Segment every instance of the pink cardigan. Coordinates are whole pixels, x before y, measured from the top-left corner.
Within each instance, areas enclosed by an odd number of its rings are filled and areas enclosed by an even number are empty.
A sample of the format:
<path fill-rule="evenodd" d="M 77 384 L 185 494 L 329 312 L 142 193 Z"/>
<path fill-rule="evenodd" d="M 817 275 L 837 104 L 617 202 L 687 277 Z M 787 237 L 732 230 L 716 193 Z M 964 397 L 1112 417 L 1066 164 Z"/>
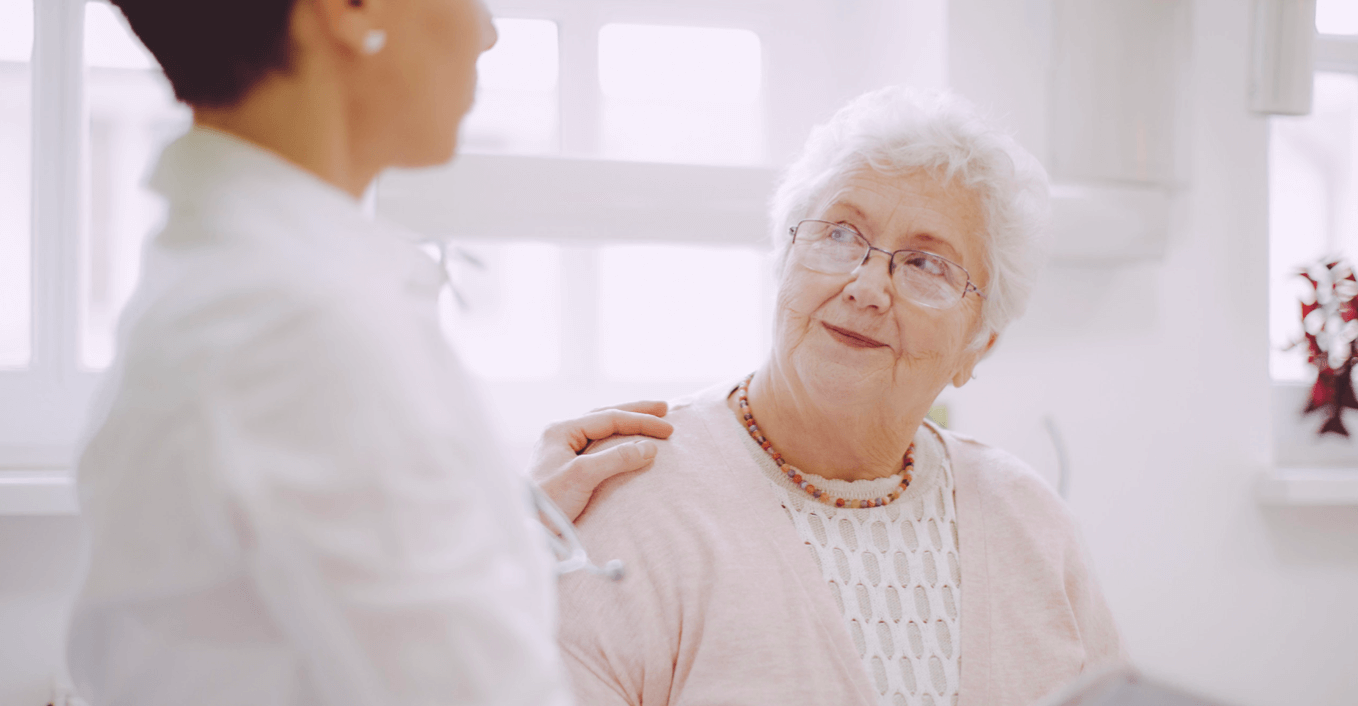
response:
<path fill-rule="evenodd" d="M 603 485 L 576 525 L 585 546 L 595 560 L 623 559 L 628 575 L 618 583 L 577 572 L 561 579 L 561 643 L 581 706 L 600 704 L 690 705 L 841 704 L 876 705 L 880 701 L 824 580 L 740 437 L 744 432 L 724 402 L 733 385 L 722 385 L 672 403 L 669 419 L 677 428 L 648 470 L 618 476 Z M 1121 652 L 1113 620 L 1086 562 L 1071 512 L 1042 479 L 1016 458 L 962 435 L 941 431 L 954 469 L 962 580 L 960 706 L 1027 705 L 1072 680 L 1084 669 L 1119 659 Z"/>

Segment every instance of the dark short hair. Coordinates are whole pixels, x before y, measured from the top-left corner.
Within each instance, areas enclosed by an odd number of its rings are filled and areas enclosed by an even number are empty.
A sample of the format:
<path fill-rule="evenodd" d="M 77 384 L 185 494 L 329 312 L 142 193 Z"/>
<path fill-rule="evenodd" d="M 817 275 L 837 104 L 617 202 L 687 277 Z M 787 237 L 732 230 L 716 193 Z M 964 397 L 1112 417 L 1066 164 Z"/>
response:
<path fill-rule="evenodd" d="M 159 63 L 179 100 L 194 106 L 223 107 L 237 103 L 256 83 L 270 72 L 288 70 L 291 64 L 290 17 L 296 0 L 111 0 L 122 10 L 132 29 Z"/>

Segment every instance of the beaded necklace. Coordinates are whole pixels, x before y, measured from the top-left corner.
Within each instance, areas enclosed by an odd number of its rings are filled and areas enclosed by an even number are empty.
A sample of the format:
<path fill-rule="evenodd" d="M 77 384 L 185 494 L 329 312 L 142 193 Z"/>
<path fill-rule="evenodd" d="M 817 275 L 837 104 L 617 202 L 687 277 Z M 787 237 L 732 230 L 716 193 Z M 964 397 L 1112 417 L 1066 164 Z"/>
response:
<path fill-rule="evenodd" d="M 902 478 L 899 487 L 887 496 L 868 500 L 845 499 L 832 497 L 825 491 L 809 483 L 796 468 L 784 460 L 780 453 L 773 449 L 772 445 L 763 435 L 756 422 L 748 401 L 748 388 L 753 377 L 753 373 L 744 379 L 738 388 L 738 402 L 745 426 L 751 436 L 787 476 L 790 480 L 814 499 L 826 504 L 842 508 L 867 508 L 884 506 L 896 500 L 908 487 L 913 477 L 914 458 L 913 458 L 914 446 L 913 442 L 907 449 L 902 470 L 897 474 Z"/>

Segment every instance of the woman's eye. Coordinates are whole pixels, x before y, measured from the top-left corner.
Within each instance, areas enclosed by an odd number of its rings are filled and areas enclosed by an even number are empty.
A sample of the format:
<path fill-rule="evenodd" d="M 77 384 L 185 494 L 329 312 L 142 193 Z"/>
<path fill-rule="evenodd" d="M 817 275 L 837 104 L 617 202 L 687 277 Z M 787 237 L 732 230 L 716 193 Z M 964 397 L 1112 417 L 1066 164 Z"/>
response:
<path fill-rule="evenodd" d="M 855 239 L 856 234 L 852 231 L 844 228 L 833 228 L 830 234 L 830 239 L 837 243 L 852 243 Z"/>
<path fill-rule="evenodd" d="M 906 260 L 906 264 L 923 273 L 936 276 L 943 276 L 946 272 L 945 265 L 935 258 L 930 257 L 922 255 L 913 255 Z"/>

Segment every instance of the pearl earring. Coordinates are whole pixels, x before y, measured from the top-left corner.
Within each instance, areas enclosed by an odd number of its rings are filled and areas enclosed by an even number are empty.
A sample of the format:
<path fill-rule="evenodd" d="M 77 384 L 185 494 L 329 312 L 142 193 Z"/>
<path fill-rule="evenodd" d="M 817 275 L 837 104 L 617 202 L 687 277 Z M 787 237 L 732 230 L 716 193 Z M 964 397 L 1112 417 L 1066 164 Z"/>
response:
<path fill-rule="evenodd" d="M 385 47 L 387 36 L 385 30 L 373 29 L 368 31 L 363 40 L 363 50 L 365 54 L 372 55 L 381 51 Z"/>

